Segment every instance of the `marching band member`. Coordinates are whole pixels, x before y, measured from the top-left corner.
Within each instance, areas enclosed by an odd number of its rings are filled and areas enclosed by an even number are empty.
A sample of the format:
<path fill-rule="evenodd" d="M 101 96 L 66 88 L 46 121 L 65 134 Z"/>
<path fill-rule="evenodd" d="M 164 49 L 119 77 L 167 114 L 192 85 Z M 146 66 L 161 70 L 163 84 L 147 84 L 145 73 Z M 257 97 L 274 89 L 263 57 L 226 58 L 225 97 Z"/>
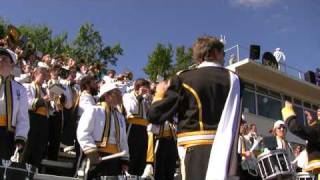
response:
<path fill-rule="evenodd" d="M 173 180 L 176 166 L 176 163 L 178 156 L 176 138 L 176 129 L 173 124 L 167 121 L 162 125 L 158 126 L 159 125 L 148 124 L 148 143 L 147 158 L 146 160 L 147 164 L 142 177 L 147 177 L 154 174 L 154 178 L 157 180 Z M 154 173 L 152 172 L 154 168 Z"/>
<path fill-rule="evenodd" d="M 229 165 L 236 161 L 236 152 L 234 148 L 236 134 L 239 122 L 240 110 L 240 84 L 238 76 L 223 67 L 224 61 L 224 45 L 216 38 L 208 36 L 198 38 L 193 47 L 193 58 L 199 62 L 198 68 L 182 71 L 168 81 L 160 82 L 157 87 L 155 96 L 148 114 L 150 122 L 156 124 L 163 124 L 166 120 L 171 119 L 174 115 L 178 115 L 177 138 L 179 157 L 180 155 L 182 178 L 188 180 L 197 179 L 201 180 L 206 179 L 224 179 L 230 175 L 234 175 L 235 169 L 229 168 Z"/>
<path fill-rule="evenodd" d="M 242 116 L 242 119 L 240 123 L 239 137 L 238 144 L 238 152 L 241 156 L 241 174 L 240 179 L 253 179 L 251 180 L 257 179 L 261 179 L 258 177 L 257 166 L 257 161 L 253 152 L 250 151 L 252 147 L 253 143 L 251 143 L 249 139 L 246 137 L 248 134 L 248 127 L 247 123 L 244 119 L 244 116 Z"/>
<path fill-rule="evenodd" d="M 61 83 L 64 87 L 66 89 L 64 94 L 65 96 L 65 100 L 63 112 L 64 125 L 63 128 L 62 142 L 64 145 L 73 146 L 74 144 L 75 137 L 76 133 L 76 130 L 77 108 L 79 100 L 79 94 L 76 85 L 76 80 L 75 82 L 76 74 L 76 70 L 75 68 L 71 68 L 66 71 L 68 71 L 67 78 L 62 80 L 61 79 Z"/>
<path fill-rule="evenodd" d="M 129 172 L 131 174 L 137 175 L 141 176 L 144 170 L 146 163 L 147 144 L 148 140 L 147 129 L 148 121 L 146 117 L 146 114 L 149 107 L 149 103 L 144 97 L 149 91 L 149 82 L 144 79 L 136 79 L 134 86 L 134 92 L 124 94 L 123 99 L 123 104 L 126 111 L 128 127 L 128 141 L 130 153 Z"/>
<path fill-rule="evenodd" d="M 10 156 L 12 156 L 15 148 L 23 149 L 25 145 L 28 136 L 29 126 L 28 104 L 27 97 L 26 89 L 20 84 L 14 80 L 11 74 L 13 67 L 17 60 L 15 54 L 10 50 L 1 48 L 0 51 L 0 159 L 10 159 Z"/>
<path fill-rule="evenodd" d="M 47 153 L 49 161 L 50 160 L 57 160 L 60 146 L 62 129 L 63 125 L 63 116 L 62 118 L 63 112 L 63 105 L 65 98 L 66 97 L 62 94 L 57 94 L 53 92 L 50 92 L 50 95 L 52 98 L 50 102 L 49 111 L 49 134 L 48 139 L 49 141 Z M 47 84 L 49 89 L 54 86 L 56 86 L 60 87 L 61 91 L 63 92 L 62 86 L 59 81 L 59 73 L 60 67 L 59 65 L 55 65 L 49 70 L 50 74 L 50 79 Z"/>
<path fill-rule="evenodd" d="M 290 102 L 286 101 L 285 105 L 282 109 L 282 116 L 290 131 L 294 134 L 303 139 L 308 141 L 306 148 L 308 160 L 307 166 L 303 167 L 303 171 L 309 172 L 315 174 L 319 174 L 320 172 L 320 122 L 320 110 L 319 108 L 317 112 L 318 120 L 315 120 L 308 111 L 305 112 L 307 120 L 306 124 L 299 123 L 299 121 L 294 111 L 293 106 Z"/>
<path fill-rule="evenodd" d="M 94 77 L 90 75 L 85 75 L 80 81 L 80 87 L 81 91 L 78 109 L 78 114 L 77 125 L 78 127 L 78 121 L 82 115 L 86 108 L 96 105 L 96 101 L 94 97 L 95 96 L 97 95 L 98 91 L 98 87 L 96 81 Z M 76 171 L 79 167 L 81 163 L 83 154 L 81 150 L 80 151 L 80 146 L 77 140 L 76 141 L 75 145 L 76 153 L 76 161 L 74 170 L 75 169 Z"/>
<path fill-rule="evenodd" d="M 80 95 L 79 102 L 78 117 L 80 118 L 86 107 L 87 106 L 92 106 L 96 104 L 96 101 L 94 97 L 95 96 L 98 94 L 98 86 L 96 81 L 94 77 L 90 75 L 86 75 L 88 76 L 85 76 L 81 79 L 80 84 L 81 93 Z"/>
<path fill-rule="evenodd" d="M 111 84 L 115 82 L 117 80 L 115 79 L 116 71 L 112 69 L 110 70 L 108 70 L 107 73 L 103 78 L 103 79 L 106 85 L 107 84 Z"/>
<path fill-rule="evenodd" d="M 282 149 L 286 151 L 288 156 L 288 159 L 290 162 L 293 161 L 294 157 L 293 156 L 293 151 L 290 144 L 286 139 L 287 127 L 284 121 L 280 120 L 279 120 L 275 122 L 272 130 L 272 134 L 275 136 L 277 144 L 277 149 Z"/>
<path fill-rule="evenodd" d="M 48 122 L 48 106 L 51 99 L 42 86 L 47 78 L 48 74 L 47 69 L 42 67 L 37 67 L 33 75 L 33 82 L 29 84 L 25 84 L 27 91 L 27 95 L 29 108 L 30 122 L 30 131 L 28 135 L 28 140 L 25 151 L 23 157 L 23 162 L 26 162 L 40 168 L 41 161 L 44 155 L 48 141 L 48 133 L 49 129 Z"/>
<path fill-rule="evenodd" d="M 127 172 L 128 168 L 127 164 L 129 159 L 125 120 L 121 113 L 118 112 L 117 108 L 122 102 L 122 96 L 120 90 L 113 84 L 109 84 L 101 86 L 99 98 L 100 96 L 103 100 L 100 106 L 88 106 L 81 117 L 77 131 L 77 138 L 84 153 L 89 160 L 91 164 L 96 166 L 88 175 L 89 179 L 107 175 L 110 176 L 120 175 L 122 170 Z M 113 159 L 106 161 L 101 161 L 101 157 L 113 154 L 122 151 L 127 151 L 125 157 Z"/>

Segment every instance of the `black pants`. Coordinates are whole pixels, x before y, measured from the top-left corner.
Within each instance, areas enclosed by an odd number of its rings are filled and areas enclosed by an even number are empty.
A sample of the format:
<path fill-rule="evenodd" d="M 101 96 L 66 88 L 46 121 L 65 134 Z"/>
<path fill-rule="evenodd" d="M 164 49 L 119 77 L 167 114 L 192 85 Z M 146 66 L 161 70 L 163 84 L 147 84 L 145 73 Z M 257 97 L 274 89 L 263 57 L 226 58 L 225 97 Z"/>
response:
<path fill-rule="evenodd" d="M 155 166 L 155 180 L 173 180 L 176 166 L 176 163 L 178 156 L 176 141 L 172 138 L 162 138 L 158 139 L 159 143 L 158 144 L 158 148 L 156 153 Z"/>
<path fill-rule="evenodd" d="M 3 159 L 9 160 L 12 155 L 13 155 L 14 151 L 14 133 L 10 132 L 7 131 L 7 127 L 0 127 L 0 160 Z"/>
<path fill-rule="evenodd" d="M 133 175 L 137 175 L 141 176 L 143 174 L 145 166 L 146 166 L 146 157 L 148 142 L 148 138 L 146 128 L 145 126 L 136 125 L 132 125 L 129 134 L 128 139 L 128 143 L 130 156 L 129 169 L 129 173 Z"/>
<path fill-rule="evenodd" d="M 72 108 L 70 109 L 68 109 L 64 108 L 63 117 L 64 115 L 64 122 L 62 138 L 62 143 L 66 145 L 70 146 L 74 145 L 74 141 L 76 137 L 76 115 Z"/>
<path fill-rule="evenodd" d="M 206 176 L 208 163 L 210 155 L 212 145 L 201 145 L 197 146 L 189 147 L 186 152 L 185 161 L 185 166 L 186 180 L 205 180 Z"/>
<path fill-rule="evenodd" d="M 31 164 L 37 167 L 40 167 L 41 163 L 42 158 L 43 159 L 48 142 L 48 137 L 49 125 L 48 118 L 45 116 L 39 115 L 33 112 L 29 111 L 30 121 L 30 129 L 28 135 L 28 140 L 26 144 L 25 151 L 24 151 L 22 160 L 23 162 Z"/>
<path fill-rule="evenodd" d="M 102 176 L 117 176 L 122 174 L 121 166 L 121 162 L 120 158 L 114 158 L 116 159 L 112 159 L 104 161 L 103 161 L 94 167 L 93 167 L 89 170 L 88 177 L 89 180 L 98 178 Z M 111 154 L 104 153 L 100 155 L 103 156 L 101 157 L 106 156 Z"/>
<path fill-rule="evenodd" d="M 59 151 L 61 138 L 62 126 L 62 113 L 60 112 L 54 112 L 54 114 L 49 116 L 49 135 L 48 139 L 49 141 L 47 153 L 48 159 L 56 161 L 58 159 L 58 155 Z"/>

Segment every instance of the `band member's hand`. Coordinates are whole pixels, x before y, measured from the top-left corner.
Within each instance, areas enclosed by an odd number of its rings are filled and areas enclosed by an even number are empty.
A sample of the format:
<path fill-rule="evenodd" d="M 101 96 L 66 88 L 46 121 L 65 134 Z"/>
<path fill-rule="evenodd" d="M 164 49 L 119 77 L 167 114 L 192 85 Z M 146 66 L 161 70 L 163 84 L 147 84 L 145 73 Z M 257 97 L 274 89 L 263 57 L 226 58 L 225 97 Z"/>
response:
<path fill-rule="evenodd" d="M 315 118 L 314 120 L 310 112 L 308 111 L 304 111 L 304 113 L 306 116 L 307 124 L 310 125 L 315 121 Z"/>
<path fill-rule="evenodd" d="M 246 151 L 245 153 L 245 157 L 248 158 L 252 157 L 251 156 L 251 152 L 250 151 Z"/>
<path fill-rule="evenodd" d="M 122 167 L 121 168 L 123 172 L 127 172 L 129 169 L 128 165 L 124 164 L 120 166 Z"/>
<path fill-rule="evenodd" d="M 47 95 L 43 97 L 43 100 L 47 102 L 49 102 L 51 99 L 50 95 Z"/>
<path fill-rule="evenodd" d="M 96 151 L 94 152 L 93 152 L 89 154 L 87 154 L 88 159 L 89 157 L 90 163 L 91 165 L 95 165 L 100 163 L 101 162 L 101 158 L 98 152 Z"/>
<path fill-rule="evenodd" d="M 170 84 L 170 80 L 166 81 L 162 81 L 158 84 L 156 88 L 156 92 L 164 92 L 162 93 L 166 92 Z"/>
<path fill-rule="evenodd" d="M 14 146 L 19 150 L 17 151 L 22 152 L 24 147 L 24 145 L 20 143 L 18 143 Z"/>

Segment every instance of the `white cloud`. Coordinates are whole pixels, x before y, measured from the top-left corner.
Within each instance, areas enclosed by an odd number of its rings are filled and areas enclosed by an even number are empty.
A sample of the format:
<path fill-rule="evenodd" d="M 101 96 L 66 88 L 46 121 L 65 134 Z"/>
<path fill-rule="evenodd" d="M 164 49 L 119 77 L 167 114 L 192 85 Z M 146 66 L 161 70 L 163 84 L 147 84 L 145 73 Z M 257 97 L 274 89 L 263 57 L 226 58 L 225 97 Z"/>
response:
<path fill-rule="evenodd" d="M 239 5 L 241 5 L 253 7 L 257 7 L 268 6 L 280 0 L 231 0 L 232 3 Z"/>

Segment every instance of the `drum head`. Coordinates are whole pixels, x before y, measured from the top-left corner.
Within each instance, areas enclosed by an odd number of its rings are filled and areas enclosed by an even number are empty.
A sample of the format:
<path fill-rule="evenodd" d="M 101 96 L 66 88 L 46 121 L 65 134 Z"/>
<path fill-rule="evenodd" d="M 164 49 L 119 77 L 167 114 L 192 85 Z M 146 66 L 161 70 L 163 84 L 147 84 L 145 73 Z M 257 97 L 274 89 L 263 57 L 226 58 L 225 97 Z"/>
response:
<path fill-rule="evenodd" d="M 31 179 L 32 179 L 34 175 L 36 169 L 32 166 L 28 164 L 18 163 L 14 163 L 12 161 L 8 167 L 8 164 L 3 164 L 3 162 L 0 166 L 0 179 L 7 177 L 5 178 L 11 180 L 15 180 L 26 179 L 28 176 L 30 180 Z"/>

